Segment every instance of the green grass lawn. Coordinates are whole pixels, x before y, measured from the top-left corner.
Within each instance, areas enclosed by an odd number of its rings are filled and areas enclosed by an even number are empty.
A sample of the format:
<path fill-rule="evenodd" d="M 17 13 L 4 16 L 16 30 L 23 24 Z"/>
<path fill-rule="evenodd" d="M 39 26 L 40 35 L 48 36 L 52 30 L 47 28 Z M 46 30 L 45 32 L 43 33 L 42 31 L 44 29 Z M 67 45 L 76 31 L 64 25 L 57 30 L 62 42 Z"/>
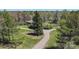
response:
<path fill-rule="evenodd" d="M 22 42 L 22 44 L 16 47 L 19 48 L 31 48 L 43 37 L 41 36 L 37 36 L 29 35 L 27 34 L 33 30 L 30 29 L 26 26 L 19 26 L 19 33 L 16 34 L 15 37 L 16 38 Z"/>
<path fill-rule="evenodd" d="M 53 31 L 50 33 L 50 37 L 46 46 L 47 50 L 48 49 L 56 48 L 57 46 L 57 39 L 58 41 L 57 34 L 59 33 L 56 29 L 55 31 Z"/>
<path fill-rule="evenodd" d="M 32 31 L 32 30 L 27 27 L 28 26 L 23 25 L 22 27 L 22 25 L 17 27 L 18 28 L 18 32 L 14 34 L 13 33 L 13 37 L 12 42 L 13 40 L 16 44 L 16 48 L 21 49 L 22 49 L 25 48 L 23 49 L 27 48 L 31 48 L 38 42 L 39 42 L 42 37 L 43 36 L 38 36 L 28 35 L 28 33 Z M 0 48 L 3 48 L 1 46 L 0 44 Z M 4 47 L 7 48 L 9 47 Z"/>

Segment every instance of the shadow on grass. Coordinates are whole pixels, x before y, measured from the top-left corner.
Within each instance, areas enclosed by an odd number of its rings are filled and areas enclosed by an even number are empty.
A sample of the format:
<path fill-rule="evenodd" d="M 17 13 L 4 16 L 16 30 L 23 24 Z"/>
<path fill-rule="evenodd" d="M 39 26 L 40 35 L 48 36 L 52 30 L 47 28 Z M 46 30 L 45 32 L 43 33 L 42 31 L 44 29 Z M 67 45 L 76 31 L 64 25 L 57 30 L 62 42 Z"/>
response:
<path fill-rule="evenodd" d="M 47 47 L 44 49 L 60 49 L 62 48 L 56 47 Z"/>
<path fill-rule="evenodd" d="M 73 42 L 77 45 L 79 45 L 79 42 Z"/>
<path fill-rule="evenodd" d="M 45 49 L 64 49 L 61 45 L 61 48 L 59 45 L 57 46 L 45 47 Z M 58 40 L 56 41 L 57 45 L 59 43 L 64 43 L 66 42 L 62 42 Z"/>
<path fill-rule="evenodd" d="M 35 33 L 27 33 L 27 35 L 37 36 L 37 34 Z"/>
<path fill-rule="evenodd" d="M 9 40 L 5 39 L 4 40 L 0 39 L 0 44 L 6 45 L 7 44 L 11 44 L 11 42 Z"/>
<path fill-rule="evenodd" d="M 19 44 L 20 46 L 21 42 L 12 42 L 8 40 L 7 39 L 3 40 L 0 39 L 0 45 L 4 48 L 16 48 Z"/>

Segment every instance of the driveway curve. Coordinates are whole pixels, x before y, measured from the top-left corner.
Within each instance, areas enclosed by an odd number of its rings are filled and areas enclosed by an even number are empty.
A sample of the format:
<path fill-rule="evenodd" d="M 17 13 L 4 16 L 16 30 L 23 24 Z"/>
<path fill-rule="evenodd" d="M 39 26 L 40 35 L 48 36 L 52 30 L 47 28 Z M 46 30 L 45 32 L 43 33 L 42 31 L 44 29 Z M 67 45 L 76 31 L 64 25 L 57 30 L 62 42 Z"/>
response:
<path fill-rule="evenodd" d="M 48 41 L 49 40 L 50 32 L 55 30 L 57 29 L 53 29 L 49 30 L 43 30 L 44 34 L 44 37 L 31 49 L 43 49 Z"/>

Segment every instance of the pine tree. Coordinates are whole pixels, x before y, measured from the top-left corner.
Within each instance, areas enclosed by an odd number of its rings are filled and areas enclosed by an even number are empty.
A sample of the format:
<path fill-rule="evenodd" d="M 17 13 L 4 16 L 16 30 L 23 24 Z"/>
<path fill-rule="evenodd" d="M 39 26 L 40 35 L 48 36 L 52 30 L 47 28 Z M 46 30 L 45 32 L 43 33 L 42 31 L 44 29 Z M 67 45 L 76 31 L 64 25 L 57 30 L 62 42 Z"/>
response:
<path fill-rule="evenodd" d="M 35 32 L 35 34 L 40 35 L 44 34 L 43 33 L 43 31 L 42 20 L 38 12 L 36 11 L 33 13 L 35 14 L 33 18 L 33 28 Z"/>
<path fill-rule="evenodd" d="M 57 24 L 58 20 L 58 11 L 56 11 L 53 18 L 53 20 L 54 18 L 53 23 Z"/>
<path fill-rule="evenodd" d="M 0 32 L 2 37 L 3 38 L 1 38 L 3 42 L 7 42 L 11 41 L 13 32 L 15 31 L 15 23 L 12 17 L 12 15 L 11 17 L 7 11 L 3 11 L 2 15 L 3 19 L 1 25 L 0 24 L 1 30 L 0 28 L 1 32 Z"/>

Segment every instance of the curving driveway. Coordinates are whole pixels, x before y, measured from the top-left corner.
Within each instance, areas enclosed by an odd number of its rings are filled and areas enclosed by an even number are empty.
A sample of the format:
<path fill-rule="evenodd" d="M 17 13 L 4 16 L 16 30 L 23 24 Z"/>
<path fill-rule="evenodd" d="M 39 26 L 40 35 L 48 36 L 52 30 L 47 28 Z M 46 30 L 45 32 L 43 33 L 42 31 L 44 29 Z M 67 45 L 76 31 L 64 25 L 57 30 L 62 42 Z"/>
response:
<path fill-rule="evenodd" d="M 57 29 L 53 29 L 49 30 L 43 30 L 44 34 L 44 37 L 31 49 L 43 49 L 48 41 L 49 39 L 50 32 L 55 30 Z"/>

